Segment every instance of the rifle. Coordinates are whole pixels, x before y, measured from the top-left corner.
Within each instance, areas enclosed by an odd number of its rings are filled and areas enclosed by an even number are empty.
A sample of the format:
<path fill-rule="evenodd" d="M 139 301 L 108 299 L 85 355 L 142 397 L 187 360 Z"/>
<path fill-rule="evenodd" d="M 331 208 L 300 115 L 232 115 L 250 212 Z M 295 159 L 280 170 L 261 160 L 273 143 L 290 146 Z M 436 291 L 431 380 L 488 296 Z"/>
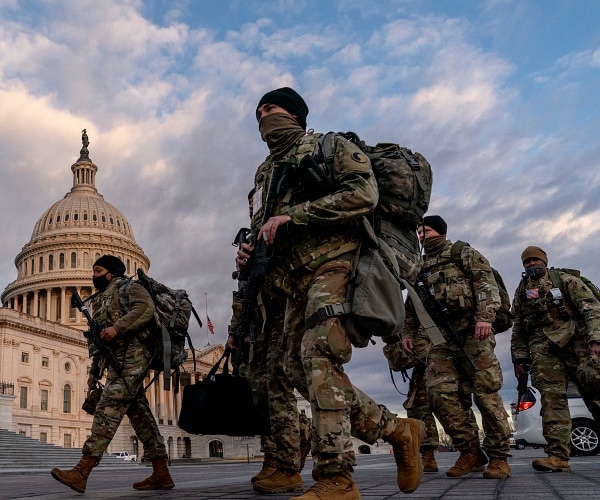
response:
<path fill-rule="evenodd" d="M 250 229 L 242 228 L 238 233 L 233 244 L 241 248 L 242 243 L 253 243 L 252 255 L 244 268 L 238 275 L 243 303 L 240 321 L 240 331 L 248 334 L 251 344 L 255 341 L 258 332 L 255 314 L 258 295 L 261 286 L 267 273 L 272 254 L 272 249 L 264 239 L 252 241 Z M 281 191 L 288 169 L 292 168 L 293 164 L 285 162 L 275 162 L 267 193 L 261 225 L 261 228 L 274 213 L 276 197 Z"/>
<path fill-rule="evenodd" d="M 103 328 L 99 322 L 93 319 L 88 309 L 77 292 L 75 290 L 71 297 L 70 306 L 78 309 L 83 314 L 87 321 L 89 328 L 88 332 L 84 332 L 84 336 L 91 340 L 102 356 L 106 359 L 108 363 L 116 372 L 121 378 L 130 394 L 133 395 L 132 390 L 123 376 L 122 371 L 122 367 L 112 351 L 100 337 L 100 333 Z"/>
<path fill-rule="evenodd" d="M 427 312 L 442 332 L 442 335 L 453 344 L 457 348 L 460 355 L 466 363 L 455 363 L 455 366 L 467 376 L 471 378 L 476 370 L 476 367 L 471 357 L 464 348 L 464 343 L 450 324 L 447 319 L 449 313 L 446 307 L 435 298 L 432 291 L 427 287 L 419 277 L 417 288 L 424 307 Z"/>
<path fill-rule="evenodd" d="M 530 364 L 524 364 L 523 367 L 525 371 L 519 375 L 518 380 L 517 388 L 518 394 L 517 401 L 515 409 L 515 413 L 519 414 L 520 408 L 520 404 L 523 397 L 526 394 L 528 386 L 528 381 L 530 369 Z"/>

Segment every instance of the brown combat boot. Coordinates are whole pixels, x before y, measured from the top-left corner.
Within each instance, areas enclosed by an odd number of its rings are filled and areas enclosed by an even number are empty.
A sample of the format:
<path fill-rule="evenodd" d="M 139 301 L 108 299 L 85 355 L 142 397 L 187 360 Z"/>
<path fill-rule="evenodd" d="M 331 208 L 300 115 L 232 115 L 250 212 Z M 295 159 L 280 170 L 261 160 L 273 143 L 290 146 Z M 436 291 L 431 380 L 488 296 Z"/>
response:
<path fill-rule="evenodd" d="M 434 473 L 439 471 L 439 469 L 435 457 L 434 452 L 435 448 L 430 447 L 422 448 L 421 455 L 423 464 L 424 472 L 427 473 Z"/>
<path fill-rule="evenodd" d="M 258 480 L 253 483 L 253 488 L 256 492 L 269 494 L 270 493 L 281 493 L 301 491 L 303 486 L 302 479 L 298 472 L 291 472 L 280 470 L 276 470 L 270 475 L 262 479 Z"/>
<path fill-rule="evenodd" d="M 79 493 L 84 493 L 86 489 L 87 479 L 91 471 L 98 463 L 95 457 L 84 455 L 79 462 L 72 470 L 62 470 L 54 467 L 51 471 L 51 475 L 58 481 L 68 486 Z"/>
<path fill-rule="evenodd" d="M 420 449 L 421 444 L 426 434 L 424 424 L 419 420 L 408 418 L 398 418 L 396 428 L 393 433 L 383 439 L 392 445 L 395 459 L 397 466 L 397 484 L 400 490 L 405 493 L 411 493 L 417 489 L 422 479 L 423 473 L 423 463 L 421 458 Z"/>
<path fill-rule="evenodd" d="M 447 470 L 446 475 L 453 478 L 460 477 L 471 472 L 480 472 L 484 466 L 488 463 L 488 459 L 484 452 L 479 447 L 474 447 L 463 453 L 462 452 L 454 465 Z"/>
<path fill-rule="evenodd" d="M 134 483 L 133 488 L 137 490 L 165 490 L 174 488 L 174 483 L 167 466 L 167 458 L 157 458 L 152 460 L 153 473 L 143 481 Z"/>
<path fill-rule="evenodd" d="M 307 492 L 300 496 L 290 498 L 290 500 L 360 500 L 361 496 L 355 484 L 349 471 L 346 471 L 331 475 L 319 475 L 319 479 Z"/>
<path fill-rule="evenodd" d="M 538 471 L 565 472 L 571 472 L 570 464 L 569 460 L 564 460 L 555 455 L 551 455 L 545 458 L 538 458 L 533 460 L 532 463 L 533 468 Z"/>
<path fill-rule="evenodd" d="M 491 458 L 488 466 L 483 473 L 483 477 L 489 479 L 504 479 L 510 476 L 511 469 L 506 459 L 496 458 Z"/>
<path fill-rule="evenodd" d="M 251 478 L 251 482 L 253 483 L 259 480 L 265 479 L 276 471 L 276 464 L 274 458 L 271 454 L 265 454 L 263 462 L 262 469 L 255 475 Z"/>

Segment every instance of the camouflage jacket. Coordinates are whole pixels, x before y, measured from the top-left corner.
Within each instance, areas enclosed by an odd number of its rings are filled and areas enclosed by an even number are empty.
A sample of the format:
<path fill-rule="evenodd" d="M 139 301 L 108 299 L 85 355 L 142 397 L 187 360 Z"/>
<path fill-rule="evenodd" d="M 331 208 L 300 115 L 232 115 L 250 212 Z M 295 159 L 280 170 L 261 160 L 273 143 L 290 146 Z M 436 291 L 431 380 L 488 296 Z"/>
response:
<path fill-rule="evenodd" d="M 513 362 L 530 360 L 530 340 L 534 334 L 542 334 L 560 347 L 564 347 L 574 335 L 585 336 L 588 342 L 600 342 L 600 303 L 593 293 L 583 281 L 573 275 L 558 271 L 563 284 L 561 288 L 566 292 L 567 297 L 562 297 L 562 292 L 554 287 L 548 273 L 536 280 L 524 276 L 515 292 L 512 305 L 512 312 L 515 316 L 511 341 L 511 354 Z"/>
<path fill-rule="evenodd" d="M 334 144 L 335 155 L 332 166 L 332 176 L 337 184 L 335 191 L 315 199 L 307 192 L 298 193 L 292 170 L 288 168 L 282 191 L 275 199 L 274 215 L 290 215 L 291 222 L 279 230 L 274 247 L 274 256 L 284 265 L 293 270 L 306 266 L 313 269 L 333 258 L 358 248 L 362 229 L 359 223 L 360 217 L 373 211 L 378 201 L 377 185 L 369 160 L 359 148 L 337 135 Z M 252 229 L 255 237 L 262 225 L 267 196 L 275 170 L 287 162 L 296 166 L 304 156 L 314 152 L 320 134 L 309 133 L 297 141 L 279 163 L 270 156 L 259 166 L 255 176 L 255 193 L 253 199 Z"/>
<path fill-rule="evenodd" d="M 425 256 L 423 268 L 419 276 L 419 280 L 430 294 L 433 290 L 434 298 L 441 303 L 448 312 L 447 321 L 457 333 L 474 327 L 475 323 L 479 321 L 492 323 L 495 318 L 495 314 L 501 303 L 498 286 L 494 278 L 491 266 L 487 259 L 479 252 L 468 244 L 464 246 L 461 253 L 461 258 L 465 272 L 453 261 L 451 253 L 452 242 L 447 240 L 445 247 L 436 257 Z M 403 338 L 415 338 L 418 333 L 419 322 L 409 301 L 406 311 L 406 318 L 402 333 Z M 423 293 L 421 288 L 418 293 Z"/>

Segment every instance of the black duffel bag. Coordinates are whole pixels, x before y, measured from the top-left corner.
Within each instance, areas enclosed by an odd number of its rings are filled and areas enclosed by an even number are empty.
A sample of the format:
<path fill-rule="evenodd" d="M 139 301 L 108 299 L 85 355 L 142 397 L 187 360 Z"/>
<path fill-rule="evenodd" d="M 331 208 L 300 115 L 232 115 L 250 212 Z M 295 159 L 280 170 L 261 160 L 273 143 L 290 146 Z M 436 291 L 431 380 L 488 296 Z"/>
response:
<path fill-rule="evenodd" d="M 205 379 L 184 387 L 178 425 L 183 430 L 191 434 L 211 434 L 236 436 L 268 435 L 270 431 L 268 417 L 260 415 L 253 402 L 251 389 L 246 378 L 230 373 L 229 363 L 231 350 L 227 347 L 225 352 L 211 369 Z M 223 359 L 224 363 L 222 373 L 217 373 Z"/>

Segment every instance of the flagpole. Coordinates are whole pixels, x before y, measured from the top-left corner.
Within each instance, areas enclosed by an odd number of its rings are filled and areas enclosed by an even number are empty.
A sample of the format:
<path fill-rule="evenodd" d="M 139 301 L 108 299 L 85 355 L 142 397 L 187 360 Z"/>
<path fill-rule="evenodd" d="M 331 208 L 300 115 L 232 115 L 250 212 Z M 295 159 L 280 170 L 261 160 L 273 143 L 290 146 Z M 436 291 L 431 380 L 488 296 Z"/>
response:
<path fill-rule="evenodd" d="M 207 304 L 207 293 L 205 293 L 205 312 L 207 319 L 206 331 L 207 337 L 207 346 L 210 346 L 209 335 L 208 321 Z"/>

